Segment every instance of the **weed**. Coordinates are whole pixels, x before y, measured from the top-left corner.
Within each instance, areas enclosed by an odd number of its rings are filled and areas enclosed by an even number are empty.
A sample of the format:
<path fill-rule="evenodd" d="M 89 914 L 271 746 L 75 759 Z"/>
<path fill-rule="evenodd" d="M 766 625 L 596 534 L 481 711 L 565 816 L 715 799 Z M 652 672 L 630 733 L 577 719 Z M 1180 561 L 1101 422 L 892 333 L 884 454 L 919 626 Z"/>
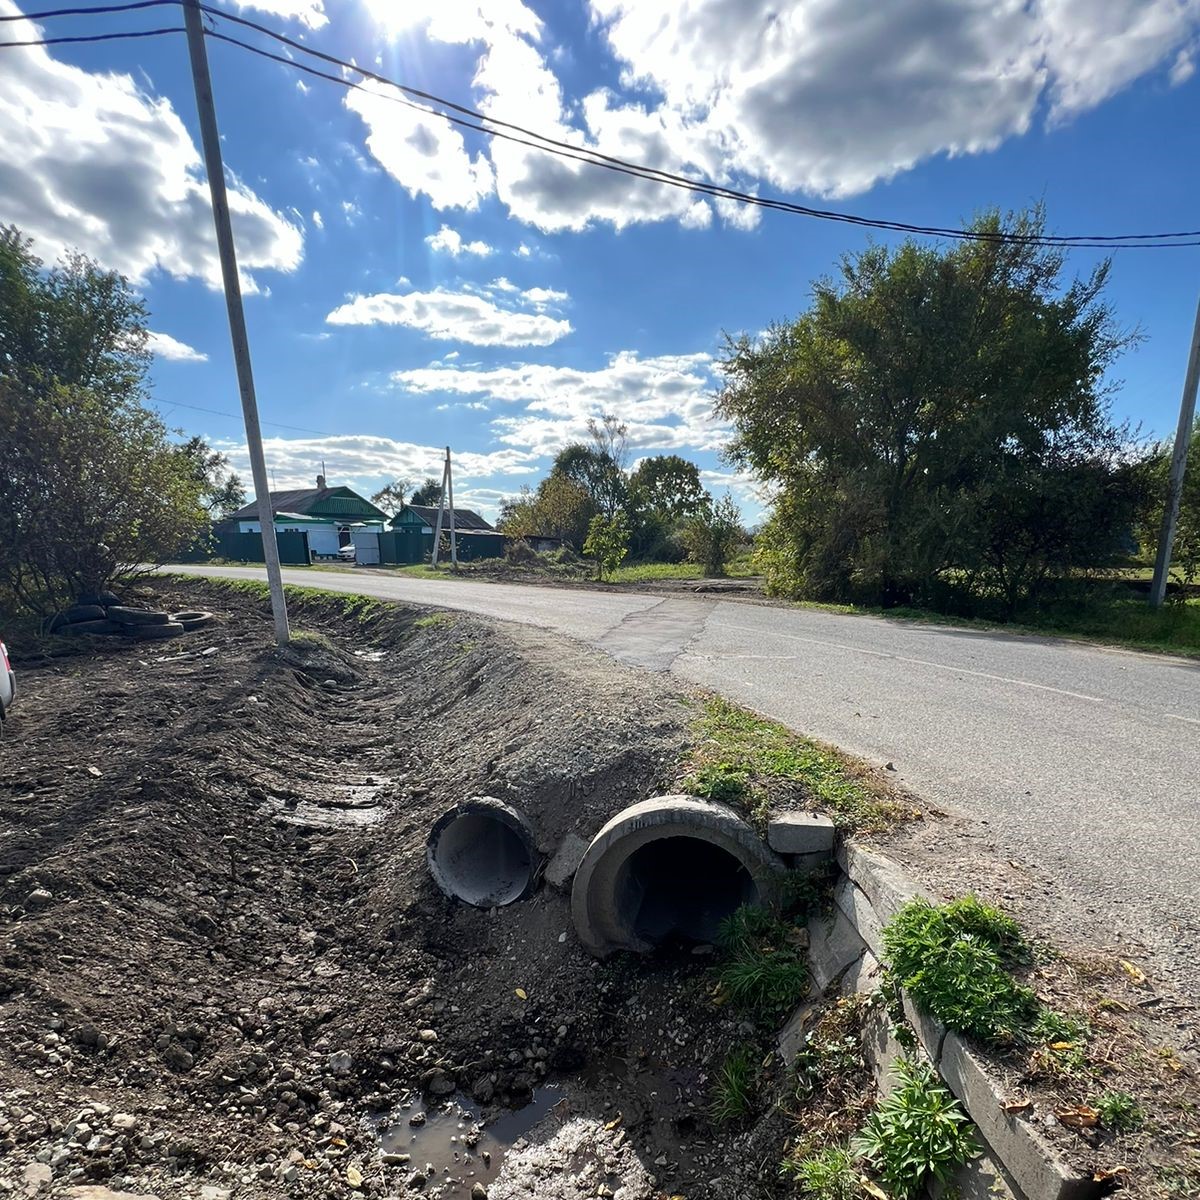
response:
<path fill-rule="evenodd" d="M 319 632 L 293 629 L 290 635 L 292 645 L 304 648 L 318 648 L 328 651 L 335 651 L 335 647 L 332 641 L 325 635 Z"/>
<path fill-rule="evenodd" d="M 861 1039 L 853 1033 L 842 1036 L 823 1038 L 810 1037 L 804 1048 L 794 1059 L 797 1098 L 802 1100 L 810 1097 L 825 1083 L 832 1078 L 857 1072 L 864 1067 Z"/>
<path fill-rule="evenodd" d="M 901 1081 L 881 1102 L 852 1144 L 853 1152 L 867 1162 L 890 1194 L 901 1200 L 912 1200 L 931 1180 L 946 1184 L 956 1169 L 980 1153 L 969 1118 L 948 1089 L 939 1082 L 931 1068 L 899 1058 L 893 1066 Z"/>
<path fill-rule="evenodd" d="M 759 907 L 744 906 L 721 922 L 718 932 L 718 943 L 722 950 L 722 960 L 715 969 L 718 995 L 744 1010 L 772 1020 L 793 1006 L 805 995 L 808 984 L 808 972 L 804 957 L 793 942 L 794 929 Z"/>
<path fill-rule="evenodd" d="M 971 895 L 939 907 L 919 898 L 906 904 L 883 931 L 887 963 L 896 980 L 919 1006 L 953 1029 L 986 1042 L 1015 1041 L 1025 1035 L 1040 1014 L 1035 993 L 1013 980 L 1007 964 L 1026 960 L 1030 952 L 1014 921 Z"/>
<path fill-rule="evenodd" d="M 435 612 L 430 614 L 416 619 L 413 623 L 415 628 L 423 629 L 432 628 L 453 623 L 453 619 L 452 615 L 446 612 Z"/>
<path fill-rule="evenodd" d="M 828 867 L 805 872 L 800 871 L 788 872 L 783 881 L 781 900 L 782 911 L 796 922 L 806 921 L 816 916 L 831 911 L 834 887 L 840 872 L 832 862 Z"/>
<path fill-rule="evenodd" d="M 1036 1045 L 1030 1061 L 1031 1073 L 1059 1077 L 1069 1076 L 1084 1070 L 1087 1065 L 1086 1048 L 1093 1031 L 1086 1021 L 1070 1017 L 1048 1008 L 1042 1008 L 1027 1034 L 1027 1040 Z"/>
<path fill-rule="evenodd" d="M 744 767 L 723 761 L 704 765 L 683 781 L 683 788 L 687 793 L 715 801 L 733 804 L 744 801 L 748 792 L 748 773 Z"/>
<path fill-rule="evenodd" d="M 693 753 L 685 786 L 699 795 L 736 800 L 763 817 L 773 794 L 783 792 L 794 798 L 797 787 L 802 791 L 805 801 L 829 813 L 842 828 L 853 829 L 884 826 L 900 815 L 896 804 L 873 795 L 840 754 L 717 696 L 708 699 L 695 727 L 700 742 Z M 725 790 L 725 796 L 712 796 L 712 790 Z"/>
<path fill-rule="evenodd" d="M 804 1196 L 817 1200 L 856 1200 L 864 1194 L 854 1156 L 848 1148 L 833 1146 L 802 1158 L 788 1157 L 782 1165 L 783 1173 L 795 1181 Z"/>
<path fill-rule="evenodd" d="M 1112 1132 L 1117 1134 L 1134 1132 L 1141 1128 L 1144 1122 L 1144 1115 L 1136 1100 L 1124 1091 L 1107 1091 L 1096 1101 L 1094 1106 L 1099 1114 L 1101 1124 Z"/>
<path fill-rule="evenodd" d="M 730 1051 L 719 1070 L 713 1084 L 711 1111 L 714 1121 L 725 1122 L 742 1120 L 750 1114 L 757 1071 L 753 1048 L 744 1046 Z"/>

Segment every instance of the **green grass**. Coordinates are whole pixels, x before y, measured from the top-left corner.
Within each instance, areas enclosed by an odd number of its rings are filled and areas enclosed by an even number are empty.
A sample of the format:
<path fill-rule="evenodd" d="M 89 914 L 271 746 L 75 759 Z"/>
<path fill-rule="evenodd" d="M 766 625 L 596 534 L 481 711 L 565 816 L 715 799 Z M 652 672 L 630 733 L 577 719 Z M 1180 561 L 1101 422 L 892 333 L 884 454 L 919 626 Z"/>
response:
<path fill-rule="evenodd" d="M 858 829 L 883 827 L 901 816 L 897 805 L 874 794 L 840 753 L 755 714 L 718 696 L 707 699 L 694 727 L 697 741 L 688 761 L 682 787 L 691 794 L 743 804 L 756 818 L 764 819 L 773 795 L 802 789 L 806 803 L 830 815 L 844 829 Z"/>
<path fill-rule="evenodd" d="M 722 1123 L 744 1120 L 752 1111 L 754 1087 L 757 1075 L 757 1067 L 752 1047 L 744 1046 L 732 1050 L 726 1057 L 713 1082 L 710 1110 L 714 1120 Z"/>
<path fill-rule="evenodd" d="M 800 1158 L 791 1157 L 783 1161 L 783 1173 L 797 1184 L 801 1195 L 814 1200 L 858 1200 L 866 1194 L 862 1188 L 854 1154 L 846 1147 L 834 1146 Z"/>
<path fill-rule="evenodd" d="M 744 906 L 721 922 L 717 939 L 721 957 L 715 968 L 716 995 L 747 1014 L 769 1023 L 789 1011 L 807 994 L 808 972 L 805 958 L 793 941 L 794 926 L 789 926 L 761 908 Z"/>
<path fill-rule="evenodd" d="M 1113 1133 L 1129 1133 L 1138 1131 L 1144 1123 L 1144 1114 L 1134 1098 L 1127 1093 L 1120 1091 L 1107 1091 L 1094 1103 L 1102 1125 Z"/>

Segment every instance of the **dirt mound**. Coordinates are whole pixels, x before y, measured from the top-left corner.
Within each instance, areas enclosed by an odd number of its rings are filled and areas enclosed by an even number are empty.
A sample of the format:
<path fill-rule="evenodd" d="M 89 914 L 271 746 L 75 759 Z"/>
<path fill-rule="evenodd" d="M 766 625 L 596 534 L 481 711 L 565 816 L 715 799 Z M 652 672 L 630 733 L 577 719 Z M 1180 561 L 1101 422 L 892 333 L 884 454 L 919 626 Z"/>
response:
<path fill-rule="evenodd" d="M 689 711 L 668 680 L 623 669 L 601 656 L 530 629 L 501 630 L 482 620 L 319 596 L 293 602 L 294 626 L 309 633 L 281 655 L 270 646 L 270 614 L 256 594 L 194 583 L 161 586 L 156 604 L 214 610 L 219 620 L 170 647 L 114 644 L 24 670 L 0 788 L 0 1181 L 48 1179 L 50 1190 L 93 1182 L 128 1191 L 195 1197 L 199 1182 L 247 1196 L 403 1192 L 419 1163 L 379 1157 L 377 1118 L 460 1091 L 482 1106 L 525 1102 L 550 1077 L 579 1072 L 566 1101 L 573 1115 L 619 1123 L 653 1185 L 703 1198 L 723 1140 L 705 1116 L 705 1079 L 739 1033 L 738 1020 L 706 1001 L 701 958 L 669 964 L 595 963 L 575 943 L 564 897 L 545 887 L 530 902 L 489 912 L 451 903 L 432 886 L 424 863 L 428 825 L 452 802 L 484 792 L 522 807 L 547 852 L 570 830 L 587 836 L 623 805 L 670 788 L 678 772 Z M 425 1194 L 461 1195 L 440 1167 Z"/>

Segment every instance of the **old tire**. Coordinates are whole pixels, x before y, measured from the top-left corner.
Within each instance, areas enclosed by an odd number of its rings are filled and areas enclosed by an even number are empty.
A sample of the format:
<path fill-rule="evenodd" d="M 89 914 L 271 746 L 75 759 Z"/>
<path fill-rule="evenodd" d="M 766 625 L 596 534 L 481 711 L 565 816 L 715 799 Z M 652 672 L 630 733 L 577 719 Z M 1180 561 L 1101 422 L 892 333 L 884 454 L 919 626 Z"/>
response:
<path fill-rule="evenodd" d="M 178 612 L 171 614 L 171 621 L 180 624 L 184 630 L 189 632 L 202 627 L 213 621 L 213 614 L 207 611 L 198 610 Z"/>
<path fill-rule="evenodd" d="M 59 627 L 54 632 L 60 636 L 110 636 L 121 632 L 123 628 L 114 622 L 107 620 L 89 620 L 76 622 Z"/>
<path fill-rule="evenodd" d="M 138 609 L 116 605 L 107 608 L 107 616 L 111 620 L 130 627 L 149 626 L 159 626 L 167 624 L 172 619 L 170 614 L 161 611 Z"/>
<path fill-rule="evenodd" d="M 122 628 L 121 633 L 127 638 L 138 641 L 153 640 L 162 640 L 181 636 L 185 631 L 181 624 L 169 620 L 165 623 L 149 625 L 129 625 Z"/>
<path fill-rule="evenodd" d="M 106 619 L 106 611 L 101 605 L 85 604 L 77 604 L 64 611 L 62 615 L 68 624 L 73 624 L 86 622 L 101 621 Z"/>

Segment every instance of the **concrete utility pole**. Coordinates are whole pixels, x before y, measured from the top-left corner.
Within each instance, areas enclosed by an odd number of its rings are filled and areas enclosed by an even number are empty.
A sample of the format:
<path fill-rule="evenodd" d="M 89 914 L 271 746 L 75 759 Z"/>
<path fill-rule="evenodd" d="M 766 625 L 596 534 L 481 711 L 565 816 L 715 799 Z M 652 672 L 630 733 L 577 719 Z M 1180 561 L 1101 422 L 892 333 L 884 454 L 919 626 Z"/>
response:
<path fill-rule="evenodd" d="M 183 10 L 206 169 L 210 191 L 232 343 L 240 393 L 274 621 L 277 645 L 286 645 L 290 639 L 289 626 L 274 525 L 274 515 L 264 454 L 225 182 L 221 150 L 199 0 L 184 0 Z"/>
<path fill-rule="evenodd" d="M 443 525 L 443 519 L 445 511 L 449 466 L 449 455 L 448 452 L 443 468 L 443 473 L 439 495 L 439 506 L 434 535 L 434 544 L 431 559 L 431 565 L 437 567 L 440 555 L 440 541 Z"/>
<path fill-rule="evenodd" d="M 450 543 L 452 568 L 456 569 L 458 564 L 457 551 L 455 512 L 454 508 L 451 451 L 447 445 L 445 470 L 447 485 L 448 504 L 450 523 Z"/>
<path fill-rule="evenodd" d="M 1200 382 L 1200 300 L 1197 310 L 1183 392 L 1178 425 L 1171 463 L 1167 497 L 1150 594 L 1150 605 L 1156 609 L 1164 603 L 1189 448 L 1193 431 L 1198 386 Z"/>

